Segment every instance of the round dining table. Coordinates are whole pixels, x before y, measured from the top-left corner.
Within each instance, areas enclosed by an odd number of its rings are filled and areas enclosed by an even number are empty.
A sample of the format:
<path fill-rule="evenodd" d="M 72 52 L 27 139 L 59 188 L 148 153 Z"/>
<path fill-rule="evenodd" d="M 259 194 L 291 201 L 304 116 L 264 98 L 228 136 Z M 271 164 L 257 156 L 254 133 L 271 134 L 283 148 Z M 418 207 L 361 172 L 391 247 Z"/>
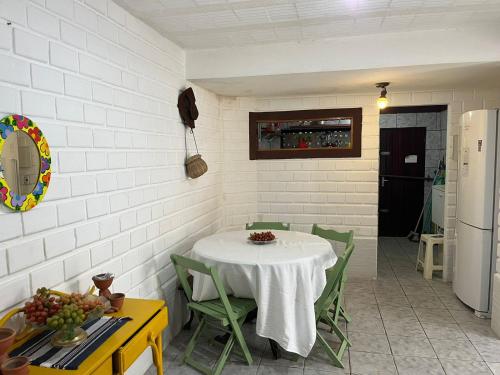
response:
<path fill-rule="evenodd" d="M 258 306 L 256 329 L 258 335 L 276 341 L 283 349 L 306 357 L 313 347 L 316 339 L 316 326 L 314 304 L 321 294 L 326 284 L 325 270 L 335 264 L 337 257 L 330 242 L 317 236 L 301 232 L 272 230 L 276 237 L 276 242 L 260 245 L 252 243 L 248 238 L 252 231 L 234 231 L 217 233 L 199 240 L 194 244 L 191 254 L 192 258 L 216 268 L 225 287 L 227 294 L 242 298 L 253 298 Z M 210 277 L 194 272 L 193 289 L 193 300 L 200 301 L 218 298 L 217 292 Z"/>

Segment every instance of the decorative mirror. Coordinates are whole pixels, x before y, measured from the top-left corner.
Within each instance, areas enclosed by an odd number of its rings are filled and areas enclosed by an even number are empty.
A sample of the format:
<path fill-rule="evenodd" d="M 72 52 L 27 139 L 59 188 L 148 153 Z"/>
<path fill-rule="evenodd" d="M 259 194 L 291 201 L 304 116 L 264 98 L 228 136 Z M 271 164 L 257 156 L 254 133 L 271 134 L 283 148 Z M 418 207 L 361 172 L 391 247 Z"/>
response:
<path fill-rule="evenodd" d="M 37 205 L 43 198 L 48 188 L 51 175 L 51 160 L 49 146 L 43 134 L 33 121 L 26 117 L 19 115 L 11 115 L 3 118 L 0 122 L 0 199 L 7 207 L 17 211 L 28 211 Z"/>

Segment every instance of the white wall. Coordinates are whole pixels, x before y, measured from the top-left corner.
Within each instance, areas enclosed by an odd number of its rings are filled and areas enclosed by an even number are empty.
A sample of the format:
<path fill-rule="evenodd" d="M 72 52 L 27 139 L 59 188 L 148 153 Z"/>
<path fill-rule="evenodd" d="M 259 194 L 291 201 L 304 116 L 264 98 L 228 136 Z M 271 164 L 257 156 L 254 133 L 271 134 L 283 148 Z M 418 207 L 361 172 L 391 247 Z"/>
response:
<path fill-rule="evenodd" d="M 0 115 L 22 113 L 36 121 L 46 136 L 52 151 L 52 179 L 45 201 L 27 213 L 13 213 L 2 207 L 0 213 L 0 316 L 8 309 L 32 295 L 41 285 L 67 291 L 85 291 L 91 284 L 91 275 L 104 271 L 116 273 L 113 290 L 124 292 L 130 297 L 165 298 L 173 312 L 176 307 L 174 271 L 169 258 L 170 253 L 187 251 L 196 239 L 220 228 L 222 224 L 222 133 L 217 96 L 195 87 L 200 114 L 196 130 L 201 151 L 209 166 L 208 174 L 197 180 L 187 180 L 184 171 L 185 144 L 184 133 L 176 108 L 178 91 L 185 86 L 185 54 L 182 50 L 108 0 L 56 0 L 36 1 L 0 0 Z M 180 324 L 174 320 L 174 328 Z"/>
<path fill-rule="evenodd" d="M 294 230 L 309 231 L 313 222 L 342 229 L 355 229 L 357 250 L 353 256 L 350 271 L 354 277 L 376 277 L 376 255 L 378 188 L 379 116 L 375 106 L 376 94 L 337 94 L 329 96 L 278 97 L 253 99 L 245 98 L 226 98 L 223 102 L 224 139 L 225 159 L 231 162 L 231 167 L 223 172 L 226 204 L 225 213 L 226 226 L 239 229 L 247 222 L 255 219 L 266 220 L 277 220 L 291 222 Z M 248 161 L 248 111 L 274 111 L 325 108 L 352 107 L 363 106 L 362 158 L 340 159 L 305 159 Z M 455 246 L 456 177 L 457 163 L 451 159 L 453 142 L 452 137 L 458 133 L 458 120 L 461 113 L 474 109 L 500 107 L 500 90 L 450 90 L 441 91 L 393 92 L 388 96 L 392 106 L 438 104 L 448 104 L 447 158 L 446 226 L 445 230 L 447 254 L 445 278 L 451 281 L 452 274 L 453 254 Z M 238 201 L 236 193 L 240 190 L 245 191 L 245 197 Z M 257 206 L 252 203 L 257 195 Z M 227 206 L 228 198 L 232 203 Z"/>

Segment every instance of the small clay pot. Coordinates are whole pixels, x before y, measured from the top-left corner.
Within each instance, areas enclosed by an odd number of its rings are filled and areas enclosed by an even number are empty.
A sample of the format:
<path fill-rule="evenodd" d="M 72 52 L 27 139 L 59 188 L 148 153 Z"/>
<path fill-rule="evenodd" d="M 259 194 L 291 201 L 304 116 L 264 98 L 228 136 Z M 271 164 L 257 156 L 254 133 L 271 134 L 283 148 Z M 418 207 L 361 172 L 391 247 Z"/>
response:
<path fill-rule="evenodd" d="M 122 308 L 124 301 L 125 298 L 125 294 L 121 293 L 114 293 L 109 296 L 109 299 L 112 307 L 117 311 L 118 311 Z"/>
<path fill-rule="evenodd" d="M 1 370 L 3 375 L 29 375 L 29 368 L 30 360 L 28 357 L 18 356 L 6 360 L 1 366 Z"/>
<path fill-rule="evenodd" d="M 16 331 L 10 328 L 0 328 L 0 366 L 8 357 L 7 352 L 12 344 L 14 343 L 16 335 Z"/>
<path fill-rule="evenodd" d="M 100 279 L 96 277 L 101 275 L 97 275 L 92 278 L 92 279 L 95 285 L 99 290 L 99 295 L 105 297 L 109 299 L 109 297 L 111 293 L 108 288 L 110 287 L 114 279 L 115 278 L 111 277 L 107 279 Z"/>

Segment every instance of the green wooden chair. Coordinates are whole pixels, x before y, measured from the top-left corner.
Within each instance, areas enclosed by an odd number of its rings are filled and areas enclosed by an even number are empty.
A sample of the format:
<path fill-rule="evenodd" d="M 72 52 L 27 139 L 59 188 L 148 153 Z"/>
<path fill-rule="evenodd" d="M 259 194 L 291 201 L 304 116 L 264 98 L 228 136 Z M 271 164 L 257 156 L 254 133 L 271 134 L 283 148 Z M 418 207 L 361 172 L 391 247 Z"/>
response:
<path fill-rule="evenodd" d="M 274 222 L 254 222 L 250 224 L 248 222 L 246 225 L 246 230 L 280 230 L 289 231 L 290 229 L 290 224 L 288 223 Z"/>
<path fill-rule="evenodd" d="M 215 268 L 189 258 L 177 255 L 171 255 L 172 261 L 183 288 L 189 301 L 188 306 L 196 315 L 199 320 L 199 324 L 189 342 L 184 353 L 181 358 L 182 362 L 187 364 L 201 372 L 207 375 L 220 375 L 230 354 L 236 342 L 241 349 L 242 355 L 248 364 L 252 365 L 252 357 L 242 333 L 241 328 L 248 313 L 257 307 L 255 301 L 251 299 L 238 298 L 231 296 L 227 296 L 225 289 Z M 219 358 L 212 368 L 210 368 L 194 360 L 192 356 L 193 351 L 202 332 L 208 326 L 216 327 L 229 334 L 229 337 Z M 191 299 L 193 292 L 188 280 L 188 274 L 187 270 L 192 270 L 206 275 L 210 275 L 220 298 L 207 301 L 197 302 Z"/>
<path fill-rule="evenodd" d="M 339 257 L 335 265 L 326 271 L 327 283 L 320 297 L 315 304 L 316 327 L 321 322 L 327 324 L 331 330 L 340 340 L 340 346 L 336 353 L 326 339 L 322 336 L 317 328 L 316 333 L 317 339 L 333 363 L 337 367 L 344 368 L 342 358 L 345 351 L 351 344 L 344 333 L 340 329 L 337 322 L 330 316 L 330 307 L 338 297 L 340 284 L 342 280 L 342 276 L 354 246 L 351 243 L 347 248 L 343 255 Z"/>
<path fill-rule="evenodd" d="M 328 240 L 332 241 L 341 242 L 345 244 L 347 250 L 348 246 L 353 245 L 353 250 L 354 248 L 353 241 L 354 237 L 354 233 L 352 230 L 347 232 L 338 232 L 332 229 L 324 229 L 320 227 L 315 223 L 312 228 L 312 234 L 317 235 Z M 343 301 L 344 295 L 344 291 L 347 280 L 347 272 L 344 270 L 341 281 L 339 287 L 339 292 L 337 298 L 333 303 L 333 308 L 332 306 L 331 311 L 334 315 L 334 320 L 336 323 L 341 315 L 348 324 L 351 320 L 351 318 L 346 311 Z M 347 269 L 347 263 L 346 266 Z"/>

